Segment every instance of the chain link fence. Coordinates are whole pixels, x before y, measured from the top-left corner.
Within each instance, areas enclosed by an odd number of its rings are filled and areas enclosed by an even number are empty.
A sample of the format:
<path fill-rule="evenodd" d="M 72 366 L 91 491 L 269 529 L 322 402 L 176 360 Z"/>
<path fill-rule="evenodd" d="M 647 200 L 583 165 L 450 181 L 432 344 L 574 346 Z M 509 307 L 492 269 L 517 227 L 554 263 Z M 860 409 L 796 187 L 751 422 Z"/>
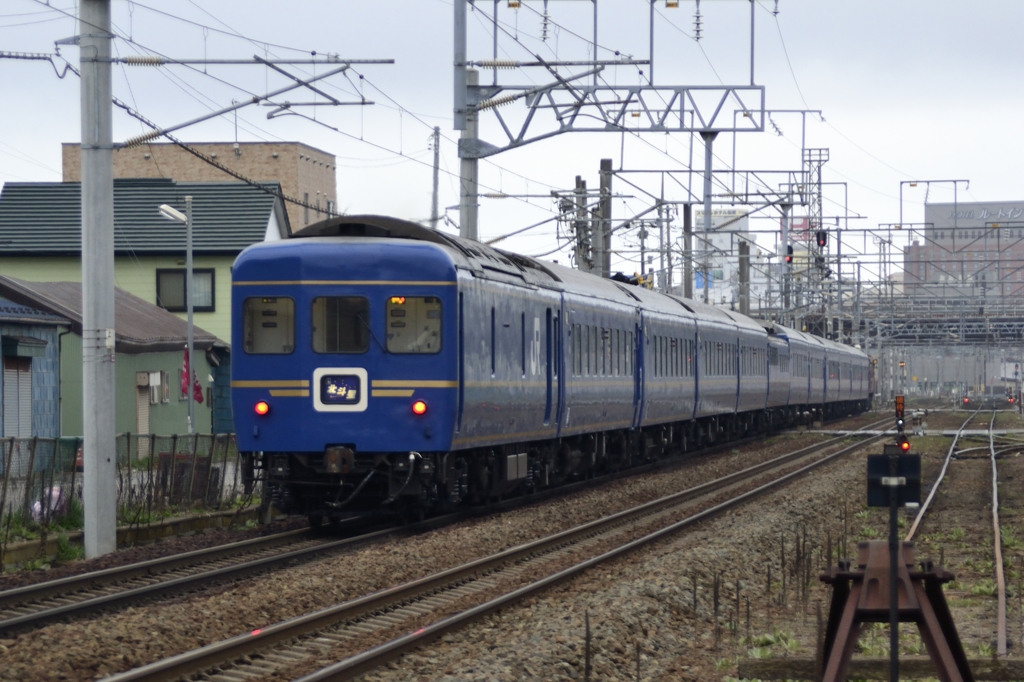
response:
<path fill-rule="evenodd" d="M 254 503 L 252 479 L 246 478 L 233 434 L 204 434 L 160 436 L 124 433 L 116 437 L 117 512 L 119 525 L 145 525 L 158 522 L 170 516 L 196 511 L 217 510 Z M 83 475 L 82 438 L 0 438 L 0 539 L 12 540 L 18 529 L 37 525 L 46 527 L 55 526 L 69 530 L 81 527 Z"/>

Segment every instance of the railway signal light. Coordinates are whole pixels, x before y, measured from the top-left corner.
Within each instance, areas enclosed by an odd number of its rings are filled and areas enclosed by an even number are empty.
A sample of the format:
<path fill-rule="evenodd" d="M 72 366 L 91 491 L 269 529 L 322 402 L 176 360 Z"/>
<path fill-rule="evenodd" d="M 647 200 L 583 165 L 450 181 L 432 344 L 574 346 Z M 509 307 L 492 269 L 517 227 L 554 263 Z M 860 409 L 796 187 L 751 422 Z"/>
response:
<path fill-rule="evenodd" d="M 826 230 L 820 230 L 816 232 L 816 240 L 818 246 L 824 248 L 827 244 L 828 238 L 828 234 Z"/>
<path fill-rule="evenodd" d="M 793 245 L 787 245 L 787 251 L 785 257 L 785 261 L 787 264 L 791 264 L 793 260 Z"/>
<path fill-rule="evenodd" d="M 898 439 L 897 442 L 902 452 L 906 453 L 910 451 L 911 445 L 909 441 L 906 436 L 901 435 Z"/>

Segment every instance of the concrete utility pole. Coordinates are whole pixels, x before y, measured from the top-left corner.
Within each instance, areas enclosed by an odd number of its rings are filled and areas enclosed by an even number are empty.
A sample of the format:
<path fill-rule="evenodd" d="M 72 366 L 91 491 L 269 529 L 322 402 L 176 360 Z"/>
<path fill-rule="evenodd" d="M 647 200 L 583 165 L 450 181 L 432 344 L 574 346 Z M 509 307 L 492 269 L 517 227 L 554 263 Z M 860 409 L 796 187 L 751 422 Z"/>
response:
<path fill-rule="evenodd" d="M 701 136 L 704 142 L 705 149 L 704 198 L 704 228 L 705 248 L 704 269 L 704 289 L 703 302 L 709 304 L 709 290 L 710 268 L 709 255 L 711 242 L 710 237 L 712 226 L 712 197 L 713 143 L 718 133 L 714 131 L 702 131 Z"/>
<path fill-rule="evenodd" d="M 692 235 L 693 227 L 692 204 L 687 203 L 683 205 L 684 212 L 683 219 L 684 253 L 683 273 L 684 281 L 684 297 L 688 299 L 693 299 L 693 252 Z"/>
<path fill-rule="evenodd" d="M 115 381 L 113 181 L 112 160 L 112 103 L 110 31 L 110 0 L 82 0 L 80 7 L 81 134 L 82 293 L 83 327 L 83 475 L 84 539 L 86 559 L 116 551 L 116 504 Z"/>
<path fill-rule="evenodd" d="M 462 156 L 460 163 L 461 168 L 460 179 L 460 236 L 478 241 L 478 158 Z M 471 148 L 475 147 L 478 139 L 478 131 L 479 115 L 475 109 L 466 114 L 466 125 L 461 134 L 460 146 Z M 477 86 L 479 82 L 479 74 L 476 70 L 468 69 L 465 73 L 467 85 L 471 87 Z"/>
<path fill-rule="evenodd" d="M 594 258 L 598 265 L 601 277 L 610 278 L 612 206 L 612 159 L 601 159 L 600 164 L 600 193 L 598 235 L 595 243 L 600 247 L 600 259 Z"/>
<path fill-rule="evenodd" d="M 744 315 L 750 315 L 750 274 L 749 263 L 750 243 L 742 238 L 738 245 L 739 261 L 738 267 L 739 273 L 739 291 L 740 313 Z"/>
<path fill-rule="evenodd" d="M 432 140 L 433 150 L 433 175 L 431 217 L 431 229 L 436 230 L 439 217 L 439 151 L 440 127 L 435 126 L 433 130 L 433 136 Z"/>

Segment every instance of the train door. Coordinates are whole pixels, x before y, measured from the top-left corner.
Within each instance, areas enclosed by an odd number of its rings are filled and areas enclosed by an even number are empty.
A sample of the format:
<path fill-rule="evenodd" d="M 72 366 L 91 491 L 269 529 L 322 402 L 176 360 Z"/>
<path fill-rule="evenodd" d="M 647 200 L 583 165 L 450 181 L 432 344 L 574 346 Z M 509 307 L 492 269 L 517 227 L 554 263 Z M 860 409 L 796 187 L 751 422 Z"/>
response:
<path fill-rule="evenodd" d="M 644 349 L 643 332 L 645 320 L 641 313 L 639 322 L 635 325 L 633 351 L 633 367 L 634 389 L 633 404 L 634 408 L 633 423 L 634 428 L 639 427 L 643 416 L 644 392 Z"/>
<path fill-rule="evenodd" d="M 559 339 L 559 317 L 549 306 L 546 310 L 545 321 L 545 400 L 544 425 L 550 424 L 553 412 L 558 423 L 558 368 L 557 359 L 559 355 L 557 352 Z"/>
<path fill-rule="evenodd" d="M 465 336 L 464 332 L 465 322 L 464 299 L 464 293 L 460 292 L 458 298 L 458 327 L 457 331 L 458 337 L 458 378 L 457 401 L 457 409 L 456 432 L 461 432 L 464 408 L 465 368 Z"/>
<path fill-rule="evenodd" d="M 555 423 L 559 437 L 563 425 L 565 400 L 566 382 L 562 379 L 566 378 L 566 340 L 564 336 L 571 325 L 563 325 L 562 321 L 566 318 L 564 300 L 560 295 L 558 306 L 555 311 L 553 335 L 554 343 L 553 347 L 555 379 L 554 385 L 555 415 Z"/>

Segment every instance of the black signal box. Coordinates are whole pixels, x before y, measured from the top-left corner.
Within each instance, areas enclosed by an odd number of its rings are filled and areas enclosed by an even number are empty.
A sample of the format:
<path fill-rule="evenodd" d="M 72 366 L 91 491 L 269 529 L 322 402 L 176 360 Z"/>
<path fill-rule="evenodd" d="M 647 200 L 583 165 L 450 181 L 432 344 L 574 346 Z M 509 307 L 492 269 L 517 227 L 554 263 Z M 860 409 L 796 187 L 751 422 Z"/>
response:
<path fill-rule="evenodd" d="M 903 395 L 896 395 L 895 398 L 895 415 L 897 419 L 904 419 L 904 407 L 905 403 Z"/>
<path fill-rule="evenodd" d="M 868 507 L 890 507 L 890 489 L 896 486 L 898 507 L 920 506 L 921 492 L 921 472 L 920 455 L 912 455 L 898 454 L 868 455 Z M 890 465 L 890 458 L 895 458 L 895 472 Z"/>

